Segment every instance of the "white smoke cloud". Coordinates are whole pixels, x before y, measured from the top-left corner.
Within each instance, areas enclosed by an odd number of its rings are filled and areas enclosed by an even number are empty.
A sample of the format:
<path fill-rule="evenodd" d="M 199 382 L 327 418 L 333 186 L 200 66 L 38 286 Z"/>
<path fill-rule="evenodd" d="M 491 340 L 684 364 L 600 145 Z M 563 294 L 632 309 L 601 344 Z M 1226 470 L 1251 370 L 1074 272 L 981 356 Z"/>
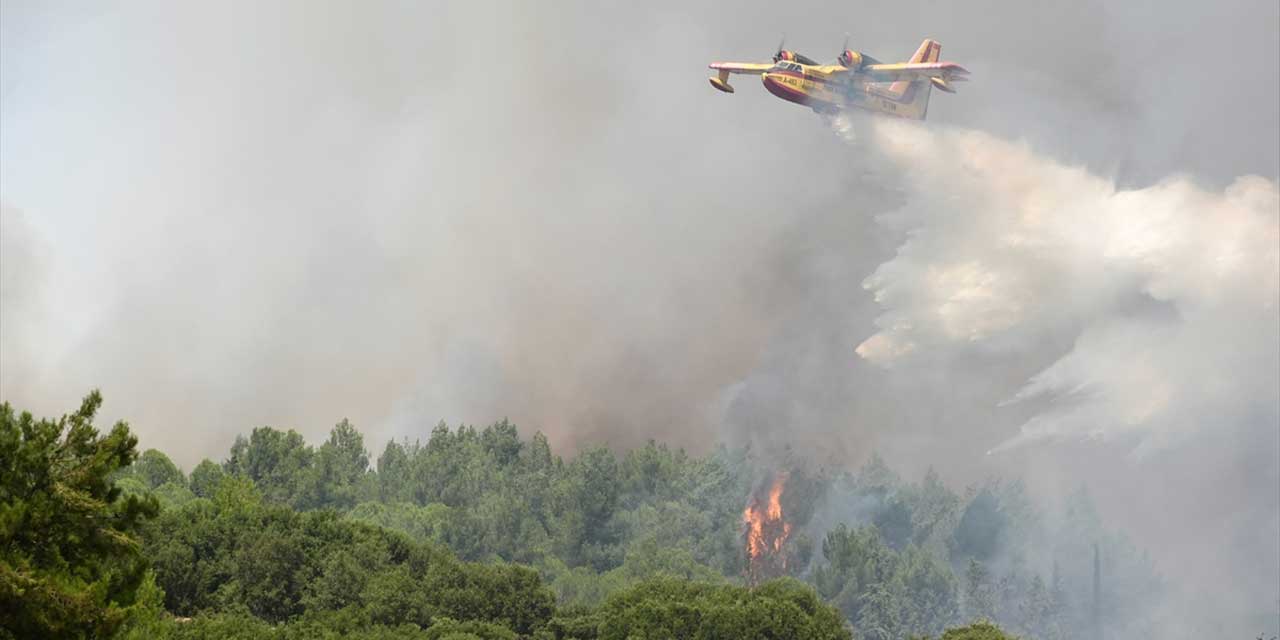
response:
<path fill-rule="evenodd" d="M 1280 436 L 1280 190 L 1274 180 L 1245 175 L 1216 190 L 1177 174 L 1140 189 L 1124 189 L 1099 172 L 1063 163 L 1027 144 L 972 130 L 880 120 L 859 126 L 856 143 L 885 158 L 902 185 L 902 204 L 876 220 L 902 241 L 863 283 L 879 307 L 874 330 L 855 351 L 893 377 L 926 381 L 942 376 L 946 385 L 920 383 L 922 392 L 945 398 L 949 385 L 988 386 L 1004 404 L 990 428 L 973 421 L 955 440 L 981 439 L 992 463 L 1017 469 L 1034 484 L 1054 492 L 1081 481 L 1099 492 L 1106 511 L 1125 521 L 1180 586 L 1218 584 L 1210 597 L 1199 587 L 1170 598 L 1161 624 L 1185 631 L 1188 625 L 1247 634 L 1252 625 L 1272 626 L 1274 618 L 1258 617 L 1280 598 L 1275 581 L 1280 561 L 1280 473 L 1274 462 Z M 1215 553 L 1201 552 L 1210 540 Z"/>
<path fill-rule="evenodd" d="M 1094 437 L 1131 440 L 1139 453 L 1177 443 L 1197 431 L 1245 421 L 1276 420 L 1278 326 L 1280 302 L 1280 193 L 1275 182 L 1255 176 L 1242 177 L 1220 192 L 1204 190 L 1187 177 L 1172 177 L 1144 189 L 1121 190 L 1111 180 L 1036 154 L 1031 148 L 976 131 L 876 122 L 871 135 L 886 154 L 903 167 L 912 194 L 907 205 L 880 220 L 909 234 L 897 253 L 864 282 L 883 309 L 876 332 L 856 349 L 863 358 L 892 367 L 937 356 L 937 350 L 978 350 L 994 354 L 1027 352 L 1053 337 L 1075 337 L 1071 349 L 1030 380 L 1010 401 L 1047 400 L 1045 409 L 1023 424 L 1019 434 L 996 447 L 997 451 L 1046 439 Z"/>
<path fill-rule="evenodd" d="M 82 4 L 0 2 L 0 197 L 10 206 L 0 238 L 0 399 L 47 416 L 72 408 L 87 388 L 102 386 L 108 419 L 127 418 L 143 440 L 187 466 L 224 455 L 234 435 L 263 424 L 298 429 L 315 441 L 344 415 L 361 427 L 373 448 L 390 436 L 422 436 L 440 419 L 481 423 L 507 415 L 525 430 L 544 429 L 560 452 L 600 442 L 624 448 L 651 438 L 704 451 L 720 438 L 856 466 L 875 450 L 911 478 L 930 466 L 960 484 L 995 474 L 1019 475 L 1050 497 L 1089 483 L 1106 518 L 1129 530 L 1185 583 L 1220 594 L 1219 613 L 1273 611 L 1280 567 L 1275 392 L 1274 282 L 1249 254 L 1275 238 L 1210 219 L 1265 210 L 1276 189 L 1251 180 L 1220 188 L 1241 172 L 1276 177 L 1280 159 L 1275 78 L 1277 2 L 1171 3 L 1156 13 L 1116 3 L 894 3 L 810 3 L 779 12 L 775 3 L 580 5 L 558 11 L 485 4 L 139 3 L 87 10 Z M 732 97 L 706 86 L 705 61 L 767 57 L 781 28 L 804 53 L 830 56 L 850 29 L 857 48 L 887 59 L 908 55 L 927 34 L 978 78 L 958 96 L 934 96 L 928 128 L 857 124 L 855 146 L 839 143 L 810 114 L 747 83 Z M 1206 73 L 1237 92 L 1239 108 L 1223 120 L 1221 99 L 1202 89 Z M 1024 446 L 982 457 L 1026 422 L 1022 444 L 1073 437 L 1071 446 Z M 938 128 L 948 122 L 1028 141 L 1035 152 L 992 136 Z M 1180 170 L 1216 186 L 1199 188 L 1186 179 L 1151 181 Z M 1162 449 L 1134 466 L 1129 444 Z M 877 302 L 857 285 L 883 263 L 871 282 Z M 1165 65 L 1170 50 L 1202 53 Z"/>

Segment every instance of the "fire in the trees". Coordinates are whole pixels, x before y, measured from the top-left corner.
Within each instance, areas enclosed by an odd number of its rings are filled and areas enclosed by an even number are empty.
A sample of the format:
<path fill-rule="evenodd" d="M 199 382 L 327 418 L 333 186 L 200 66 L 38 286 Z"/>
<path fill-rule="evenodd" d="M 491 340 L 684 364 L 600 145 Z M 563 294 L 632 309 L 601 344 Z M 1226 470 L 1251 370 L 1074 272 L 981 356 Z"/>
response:
<path fill-rule="evenodd" d="M 778 473 L 768 487 L 767 498 L 762 500 L 759 490 L 751 499 L 743 514 L 745 547 L 748 559 L 747 574 L 748 581 L 753 584 L 760 580 L 782 575 L 787 569 L 787 559 L 784 545 L 792 530 L 792 525 L 786 521 L 782 506 L 782 499 L 788 474 Z"/>

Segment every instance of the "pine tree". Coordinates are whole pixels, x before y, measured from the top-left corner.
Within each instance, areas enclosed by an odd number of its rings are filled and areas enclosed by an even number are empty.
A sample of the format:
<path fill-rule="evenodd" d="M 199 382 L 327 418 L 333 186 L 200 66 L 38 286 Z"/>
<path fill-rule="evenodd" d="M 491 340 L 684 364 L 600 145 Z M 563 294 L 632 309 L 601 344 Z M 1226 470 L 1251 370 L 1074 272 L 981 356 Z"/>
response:
<path fill-rule="evenodd" d="M 1043 633 L 1045 640 L 1067 640 L 1072 636 L 1067 630 L 1066 620 L 1069 609 L 1069 601 L 1064 582 L 1061 576 L 1058 563 L 1055 560 L 1049 588 L 1049 609 L 1046 615 L 1045 631 Z"/>
<path fill-rule="evenodd" d="M 1034 637 L 1046 637 L 1049 616 L 1052 608 L 1051 597 L 1041 577 L 1037 574 L 1033 578 L 1019 606 L 1017 625 L 1019 629 L 1023 634 Z"/>
<path fill-rule="evenodd" d="M 971 558 L 966 572 L 965 585 L 965 609 L 966 617 L 970 620 L 984 619 L 991 621 L 996 621 L 996 610 L 995 593 L 988 570 L 981 562 Z"/>
<path fill-rule="evenodd" d="M 125 423 L 119 421 L 105 437 L 91 423 L 103 400 L 96 389 L 85 398 L 79 410 L 58 420 L 34 420 L 30 413 L 16 414 L 8 403 L 0 404 L 0 620 L 0 629 L 18 637 L 107 637 L 118 630 L 137 601 L 145 570 L 136 534 L 142 522 L 158 513 L 156 498 L 124 495 L 111 479 L 117 471 L 131 465 L 137 457 L 137 441 Z"/>

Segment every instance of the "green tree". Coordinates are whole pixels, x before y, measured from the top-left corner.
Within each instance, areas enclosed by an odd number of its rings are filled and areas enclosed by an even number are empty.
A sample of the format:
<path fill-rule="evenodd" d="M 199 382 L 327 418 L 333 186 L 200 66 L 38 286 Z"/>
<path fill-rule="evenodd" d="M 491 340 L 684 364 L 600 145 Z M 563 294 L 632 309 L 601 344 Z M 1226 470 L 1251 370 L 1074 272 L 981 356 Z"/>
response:
<path fill-rule="evenodd" d="M 981 562 L 971 558 L 965 574 L 965 612 L 968 619 L 973 620 L 996 620 L 996 595 L 994 586 L 989 572 Z"/>
<path fill-rule="evenodd" d="M 477 621 L 470 621 L 460 622 L 447 617 L 437 619 L 423 636 L 424 640 L 516 640 L 517 636 L 515 632 L 499 625 Z"/>
<path fill-rule="evenodd" d="M 206 498 L 212 497 L 225 474 L 222 467 L 208 459 L 204 459 L 190 472 L 189 487 L 196 496 Z"/>
<path fill-rule="evenodd" d="M 254 428 L 249 438 L 238 436 L 223 467 L 228 474 L 245 476 L 253 480 L 267 501 L 283 504 L 304 505 L 312 498 L 308 494 L 308 483 L 313 481 L 310 469 L 314 452 L 305 442 L 301 435 L 292 430 L 286 432 L 267 427 Z"/>
<path fill-rule="evenodd" d="M 884 459 L 877 453 L 873 453 L 858 473 L 858 485 L 867 490 L 878 490 L 885 494 L 892 493 L 901 482 L 900 476 L 890 469 Z"/>
<path fill-rule="evenodd" d="M 130 468 L 131 472 L 137 476 L 150 488 L 154 489 L 166 483 L 172 483 L 186 486 L 186 481 L 183 474 L 167 455 L 155 449 L 148 449 L 142 453 Z"/>
<path fill-rule="evenodd" d="M 0 622 L 7 633 L 17 637 L 107 637 L 118 630 L 138 603 L 145 570 L 136 535 L 144 520 L 157 515 L 156 499 L 133 494 L 125 496 L 111 481 L 113 474 L 135 462 L 137 441 L 125 422 L 118 422 L 104 437 L 91 423 L 103 400 L 95 389 L 83 401 L 78 411 L 57 420 L 35 420 L 27 411 L 18 416 L 8 403 L 0 404 Z"/>
<path fill-rule="evenodd" d="M 524 451 L 525 464 L 532 472 L 547 472 L 551 470 L 554 463 L 549 443 L 545 435 L 539 431 L 534 434 L 530 443 Z"/>
<path fill-rule="evenodd" d="M 138 589 L 134 605 L 130 607 L 125 619 L 116 636 L 119 640 L 148 640 L 167 637 L 167 629 L 170 617 L 163 609 L 164 593 L 156 584 L 154 573 L 147 571 Z"/>
<path fill-rule="evenodd" d="M 949 629 L 941 636 L 940 640 L 1016 640 L 1015 638 L 1007 634 L 993 623 L 987 622 L 977 622 L 964 627 Z"/>
<path fill-rule="evenodd" d="M 411 445 L 390 440 L 387 444 L 383 452 L 377 459 L 377 488 L 378 498 L 384 503 L 409 502 L 414 500 L 414 488 L 412 480 L 412 458 L 416 456 L 418 447 L 416 443 Z"/>
<path fill-rule="evenodd" d="M 1069 612 L 1066 588 L 1060 575 L 1058 563 L 1054 562 L 1049 587 L 1049 609 L 1046 615 L 1046 627 L 1044 640 L 1064 640 L 1071 636 L 1067 632 L 1065 623 Z"/>
<path fill-rule="evenodd" d="M 1040 576 L 1036 575 L 1032 579 L 1030 585 L 1023 594 L 1023 599 L 1019 604 L 1017 626 L 1021 632 L 1038 637 L 1047 637 L 1051 619 L 1053 607 L 1049 592 Z"/>
<path fill-rule="evenodd" d="M 840 525 L 826 536 L 821 549 L 826 562 L 815 570 L 813 579 L 821 595 L 836 606 L 858 628 L 862 627 L 861 618 L 869 596 L 876 588 L 884 590 L 896 569 L 897 559 L 893 551 L 884 544 L 877 529 L 871 526 L 855 529 Z M 877 615 L 884 615 L 885 607 L 880 607 Z"/>
<path fill-rule="evenodd" d="M 554 525 L 561 555 L 571 565 L 590 564 L 597 570 L 609 570 L 621 562 L 621 550 L 611 546 L 616 542 L 616 529 L 609 525 L 618 505 L 620 490 L 617 460 L 609 450 L 599 447 L 583 451 L 568 465 L 552 490 L 555 514 Z"/>
<path fill-rule="evenodd" d="M 859 631 L 859 637 L 868 640 L 893 640 L 902 636 L 905 629 L 902 607 L 905 600 L 901 593 L 897 593 L 882 582 L 872 586 L 859 597 L 860 602 L 859 615 L 854 627 Z"/>
<path fill-rule="evenodd" d="M 741 523 L 743 500 L 768 473 L 747 451 L 725 447 L 699 458 L 652 441 L 619 457 L 604 448 L 586 449 L 568 460 L 555 456 L 542 433 L 525 442 L 506 420 L 484 428 L 436 426 L 425 445 L 407 440 L 387 443 L 372 471 L 362 435 L 344 419 L 313 449 L 297 433 L 261 428 L 237 440 L 223 467 L 206 460 L 190 472 L 189 489 L 172 478 L 159 451 L 120 477 L 117 490 L 159 498 L 165 512 L 142 532 L 157 581 L 150 597 L 161 596 L 169 612 L 195 621 L 130 627 L 133 637 L 422 638 L 427 633 L 448 638 L 520 637 L 593 639 L 614 631 L 637 637 L 811 637 L 808 597 L 864 638 L 896 638 L 938 633 L 966 616 L 1000 618 L 1021 632 L 1047 617 L 1037 634 L 1044 640 L 1063 640 L 1062 629 L 1078 626 L 1067 614 L 1086 610 L 1089 597 L 1087 567 L 1073 561 L 1072 534 L 1084 530 L 1108 552 L 1108 602 L 1137 612 L 1152 584 L 1142 555 L 1105 530 L 1084 501 L 1073 501 L 1061 532 L 1045 532 L 1019 483 L 992 481 L 959 499 L 931 470 L 919 484 L 906 484 L 876 456 L 857 474 L 791 469 L 782 501 L 787 521 L 796 528 L 784 547 L 792 572 L 806 572 L 815 548 L 807 524 L 837 524 L 819 544 L 822 554 L 808 574 L 819 592 L 792 598 L 787 588 L 747 590 L 725 584 L 745 567 Z M 1048 539 L 1065 572 L 1046 590 L 1020 562 L 1029 543 Z M 996 550 L 997 536 L 1003 575 L 996 581 L 981 559 Z M 869 523 L 861 529 L 838 525 L 842 516 Z M 952 571 L 970 560 L 968 575 Z"/>
<path fill-rule="evenodd" d="M 892 581 L 901 586 L 897 590 L 902 594 L 902 626 L 909 632 L 915 634 L 937 633 L 958 619 L 959 610 L 956 579 L 950 569 L 932 555 L 913 545 L 899 555 Z"/>
<path fill-rule="evenodd" d="M 520 441 L 516 427 L 504 418 L 502 421 L 486 427 L 480 434 L 481 445 L 486 454 L 490 456 L 495 464 L 499 466 L 507 466 L 516 462 L 524 444 Z"/>
<path fill-rule="evenodd" d="M 930 467 L 921 483 L 910 492 L 910 499 L 912 510 L 914 541 L 918 545 L 940 553 L 945 553 L 946 536 L 958 515 L 960 501 L 959 497 L 944 485 L 940 477 L 934 469 Z"/>
<path fill-rule="evenodd" d="M 813 579 L 820 593 L 849 619 L 861 637 L 882 639 L 903 637 L 908 634 L 937 633 L 957 618 L 957 591 L 954 577 L 948 568 L 927 552 L 911 544 L 901 552 L 896 552 L 883 543 L 878 527 L 869 526 L 854 530 L 842 525 L 829 532 L 823 543 L 823 554 L 826 561 L 814 570 Z"/>
<path fill-rule="evenodd" d="M 180 484 L 172 482 L 166 482 L 153 490 L 152 495 L 157 498 L 161 507 L 166 510 L 179 507 L 184 505 L 196 498 L 195 494 L 184 484 Z"/>
<path fill-rule="evenodd" d="M 597 615 L 595 630 L 600 640 L 617 640 L 675 638 L 711 639 L 730 638 L 749 640 L 847 640 L 851 637 L 837 611 L 821 602 L 811 588 L 793 579 L 782 579 L 768 582 L 753 590 L 735 586 L 690 582 L 664 577 L 645 581 L 610 597 Z"/>
<path fill-rule="evenodd" d="M 369 454 L 364 447 L 363 436 L 345 418 L 331 430 L 328 440 L 320 446 L 315 457 L 315 493 L 312 504 L 304 506 L 349 509 L 358 502 L 360 485 L 369 469 Z"/>
<path fill-rule="evenodd" d="M 953 535 L 951 543 L 953 553 L 960 558 L 971 557 L 983 562 L 990 561 L 999 545 L 1007 520 L 999 499 L 992 488 L 986 487 L 977 492 L 964 511 Z"/>
<path fill-rule="evenodd" d="M 895 550 L 901 550 L 913 539 L 914 527 L 912 520 L 912 510 L 905 500 L 899 495 L 882 497 L 882 502 L 874 517 L 873 522 L 887 544 Z"/>

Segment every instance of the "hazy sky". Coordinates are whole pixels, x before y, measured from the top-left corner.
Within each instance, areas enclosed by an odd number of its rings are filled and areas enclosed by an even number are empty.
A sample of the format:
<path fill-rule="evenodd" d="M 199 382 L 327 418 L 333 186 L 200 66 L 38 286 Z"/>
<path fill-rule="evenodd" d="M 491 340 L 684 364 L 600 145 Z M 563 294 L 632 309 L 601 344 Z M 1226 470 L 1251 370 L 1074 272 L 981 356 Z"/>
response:
<path fill-rule="evenodd" d="M 90 387 L 103 388 L 107 418 L 127 418 L 144 441 L 187 465 L 224 454 L 234 435 L 264 424 L 297 429 L 316 441 L 342 416 L 353 419 L 376 452 L 389 436 L 423 437 L 437 420 L 481 423 L 507 416 L 568 450 L 590 442 L 626 447 L 654 437 L 702 450 L 720 440 L 856 467 L 875 449 L 910 474 L 932 465 L 959 482 L 1015 473 L 1048 497 L 1089 485 L 1107 518 L 1129 529 L 1175 577 L 1215 586 L 1211 614 L 1224 618 L 1280 608 L 1280 355 L 1277 179 L 1280 167 L 1280 5 L 1272 1 L 1212 3 L 692 3 L 209 3 L 34 3 L 2 1 L 0 19 L 0 398 L 48 415 L 69 411 Z M 708 61 L 767 59 L 784 32 L 789 46 L 818 59 L 834 58 L 847 31 L 854 47 L 882 59 L 906 58 L 927 35 L 974 74 L 958 95 L 934 94 L 926 128 L 856 118 L 834 123 L 772 97 L 747 76 L 730 97 L 707 86 Z"/>

